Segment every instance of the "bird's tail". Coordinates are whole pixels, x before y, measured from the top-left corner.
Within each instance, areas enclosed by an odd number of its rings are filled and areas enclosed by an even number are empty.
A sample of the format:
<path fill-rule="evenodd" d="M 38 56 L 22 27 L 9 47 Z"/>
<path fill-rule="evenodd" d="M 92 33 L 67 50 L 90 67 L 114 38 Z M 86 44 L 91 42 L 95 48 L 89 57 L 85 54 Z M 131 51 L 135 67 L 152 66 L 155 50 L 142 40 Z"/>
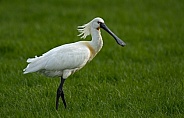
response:
<path fill-rule="evenodd" d="M 42 56 L 38 57 L 36 55 L 35 58 L 31 58 L 27 59 L 28 64 L 29 63 L 25 69 L 23 70 L 24 72 L 24 74 L 35 72 L 42 69 L 43 67 L 44 62 L 43 64 L 44 61 L 41 60 L 43 60 Z"/>

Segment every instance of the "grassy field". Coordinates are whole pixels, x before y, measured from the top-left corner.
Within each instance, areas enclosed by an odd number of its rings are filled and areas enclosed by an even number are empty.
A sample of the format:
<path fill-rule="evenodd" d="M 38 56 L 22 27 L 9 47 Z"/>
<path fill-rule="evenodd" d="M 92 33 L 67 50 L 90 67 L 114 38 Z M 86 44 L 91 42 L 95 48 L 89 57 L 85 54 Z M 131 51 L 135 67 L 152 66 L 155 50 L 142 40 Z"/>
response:
<path fill-rule="evenodd" d="M 53 118 L 57 117 L 78 118 L 99 118 L 146 117 L 171 117 L 176 118 L 184 117 L 184 41 L 183 37 L 184 31 L 184 4 L 183 0 L 95 0 L 46 0 L 0 0 L 0 118 L 13 117 L 23 118 L 36 117 Z M 102 30 L 102 34 L 104 41 L 104 46 L 100 53 L 87 65 L 81 70 L 68 78 L 65 83 L 64 89 L 68 107 L 66 110 L 61 103 L 57 112 L 55 109 L 55 101 L 56 91 L 60 81 L 58 78 L 52 79 L 43 76 L 36 73 L 23 75 L 22 70 L 27 66 L 26 59 L 41 54 L 56 46 L 81 40 L 77 35 L 78 33 L 76 29 L 78 25 L 82 25 L 98 16 L 102 17 L 105 21 L 108 27 L 127 43 L 127 46 L 123 48 L 117 45 L 113 38 Z M 86 40 L 92 39 L 88 36 Z"/>

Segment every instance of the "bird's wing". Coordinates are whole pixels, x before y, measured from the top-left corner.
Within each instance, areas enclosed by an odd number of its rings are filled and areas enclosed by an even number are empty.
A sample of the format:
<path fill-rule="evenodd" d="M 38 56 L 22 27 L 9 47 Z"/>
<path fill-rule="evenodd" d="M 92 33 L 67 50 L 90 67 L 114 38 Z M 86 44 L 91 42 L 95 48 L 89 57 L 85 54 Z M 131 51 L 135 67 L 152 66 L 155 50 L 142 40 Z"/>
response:
<path fill-rule="evenodd" d="M 86 64 L 90 57 L 90 51 L 86 46 L 79 42 L 75 43 L 67 44 L 54 48 L 51 50 L 43 54 L 42 56 L 33 58 L 32 59 L 28 59 L 27 61 L 29 64 L 25 70 L 24 70 L 25 72 L 24 73 L 36 72 L 37 71 L 45 69 L 46 70 L 58 70 L 71 69 L 80 68 L 84 66 Z"/>
<path fill-rule="evenodd" d="M 47 63 L 45 65 L 45 69 L 48 70 L 55 70 L 72 69 L 79 68 L 85 65 L 86 63 L 89 59 L 90 53 L 89 49 L 85 46 L 78 43 L 78 45 L 73 44 L 72 46 L 71 44 L 63 46 L 56 48 L 56 50 L 53 50 L 47 54 L 44 55 L 44 58 L 47 58 Z"/>

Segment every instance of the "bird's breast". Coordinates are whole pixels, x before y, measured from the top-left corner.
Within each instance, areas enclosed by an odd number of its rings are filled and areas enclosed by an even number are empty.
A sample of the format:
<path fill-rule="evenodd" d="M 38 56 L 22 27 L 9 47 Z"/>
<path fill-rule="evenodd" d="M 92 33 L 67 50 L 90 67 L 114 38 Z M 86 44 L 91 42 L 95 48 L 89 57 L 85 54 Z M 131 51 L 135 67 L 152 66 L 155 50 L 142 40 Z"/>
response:
<path fill-rule="evenodd" d="M 87 42 L 83 42 L 84 45 L 89 49 L 90 53 L 90 57 L 89 61 L 90 61 L 94 58 L 97 53 L 93 47 Z"/>

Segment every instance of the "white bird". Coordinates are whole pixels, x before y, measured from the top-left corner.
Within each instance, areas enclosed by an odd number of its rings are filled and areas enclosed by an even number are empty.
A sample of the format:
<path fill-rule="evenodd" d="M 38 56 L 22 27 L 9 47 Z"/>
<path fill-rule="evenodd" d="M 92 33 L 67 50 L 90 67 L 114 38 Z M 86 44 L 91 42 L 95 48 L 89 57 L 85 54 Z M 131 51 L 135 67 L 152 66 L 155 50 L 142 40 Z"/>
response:
<path fill-rule="evenodd" d="M 119 45 L 124 46 L 126 45 L 123 41 L 116 36 L 105 24 L 103 19 L 98 17 L 87 23 L 82 26 L 78 26 L 78 31 L 81 33 L 77 36 L 80 36 L 85 39 L 87 35 L 91 35 L 93 40 L 89 41 L 80 41 L 73 43 L 62 45 L 52 49 L 41 56 L 27 59 L 28 64 L 26 68 L 23 70 L 25 74 L 34 72 L 38 72 L 50 77 L 61 77 L 61 82 L 57 90 L 56 103 L 56 110 L 58 110 L 59 97 L 60 98 L 61 96 L 64 105 L 66 109 L 66 104 L 64 96 L 64 93 L 62 88 L 65 81 L 70 75 L 79 70 L 86 65 L 86 63 L 90 62 L 96 55 L 101 49 L 103 45 L 103 42 L 100 30 L 100 28 L 102 28 L 108 32 L 116 41 Z"/>

